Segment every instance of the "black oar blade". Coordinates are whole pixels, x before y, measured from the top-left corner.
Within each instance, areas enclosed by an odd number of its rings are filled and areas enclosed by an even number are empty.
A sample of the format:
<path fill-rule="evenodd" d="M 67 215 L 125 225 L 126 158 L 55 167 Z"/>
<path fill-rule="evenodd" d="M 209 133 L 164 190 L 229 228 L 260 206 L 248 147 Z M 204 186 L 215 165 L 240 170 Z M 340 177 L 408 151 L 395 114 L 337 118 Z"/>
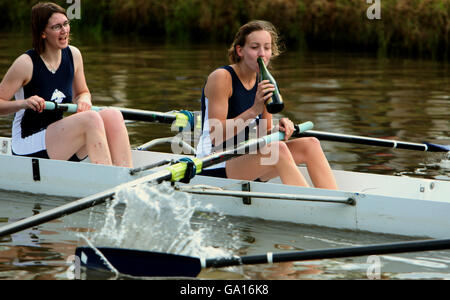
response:
<path fill-rule="evenodd" d="M 450 145 L 444 145 L 434 144 L 426 142 L 424 142 L 428 147 L 428 151 L 441 152 L 450 152 Z"/>
<path fill-rule="evenodd" d="M 387 139 L 368 137 L 335 133 L 318 131 L 309 130 L 304 132 L 298 133 L 294 133 L 294 137 L 315 137 L 321 140 L 325 140 L 337 142 L 343 142 L 348 143 L 382 147 L 403 149 L 420 151 L 441 152 L 450 152 L 450 145 L 443 145 L 427 143 L 428 142 L 420 143 L 415 143 L 399 141 Z"/>
<path fill-rule="evenodd" d="M 200 259 L 193 257 L 172 254 L 121 248 L 99 247 L 98 250 L 119 273 L 133 276 L 152 277 L 195 277 L 201 272 L 201 264 Z M 90 247 L 78 247 L 75 253 L 80 259 L 81 265 L 88 268 L 104 270 L 111 270 L 95 250 Z"/>

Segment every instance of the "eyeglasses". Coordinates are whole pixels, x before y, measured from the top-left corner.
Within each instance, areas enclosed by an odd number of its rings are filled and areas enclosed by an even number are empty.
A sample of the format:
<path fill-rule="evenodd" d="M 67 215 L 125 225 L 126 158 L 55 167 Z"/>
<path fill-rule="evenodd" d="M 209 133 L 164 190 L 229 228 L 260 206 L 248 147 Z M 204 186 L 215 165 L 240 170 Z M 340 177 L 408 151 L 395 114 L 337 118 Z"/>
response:
<path fill-rule="evenodd" d="M 66 21 L 62 24 L 56 24 L 52 26 L 49 27 L 54 31 L 59 31 L 64 27 L 66 30 L 70 25 L 70 21 L 68 20 Z"/>

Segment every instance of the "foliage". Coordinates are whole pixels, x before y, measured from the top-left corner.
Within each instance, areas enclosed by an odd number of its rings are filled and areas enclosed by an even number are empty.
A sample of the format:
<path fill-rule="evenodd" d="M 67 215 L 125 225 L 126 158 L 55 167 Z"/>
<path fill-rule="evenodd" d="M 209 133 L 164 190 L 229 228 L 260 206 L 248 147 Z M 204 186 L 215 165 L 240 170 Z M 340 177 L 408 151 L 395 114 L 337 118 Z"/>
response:
<path fill-rule="evenodd" d="M 334 49 L 376 51 L 385 55 L 400 54 L 449 58 L 450 12 L 450 0 L 379 0 L 381 4 L 381 20 L 368 20 L 366 12 L 370 5 L 363 0 L 184 0 L 81 0 L 81 19 L 73 23 L 76 29 L 85 30 L 99 36 L 106 32 L 142 36 L 163 37 L 178 41 L 218 41 L 230 43 L 237 29 L 243 24 L 252 19 L 263 19 L 271 21 L 279 30 L 286 43 L 306 48 Z M 38 1 L 22 0 L 0 2 L 0 10 L 7 13 L 0 14 L 0 30 L 27 30 L 29 26 L 30 7 Z M 70 6 L 66 1 L 54 1 L 66 8 Z"/>

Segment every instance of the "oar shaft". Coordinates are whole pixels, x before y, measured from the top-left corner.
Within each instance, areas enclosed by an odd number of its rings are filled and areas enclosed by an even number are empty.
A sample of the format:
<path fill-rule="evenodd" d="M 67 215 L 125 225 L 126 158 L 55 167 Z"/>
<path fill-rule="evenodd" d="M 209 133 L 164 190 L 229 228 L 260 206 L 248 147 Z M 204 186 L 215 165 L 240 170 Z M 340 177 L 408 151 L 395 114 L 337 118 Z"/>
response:
<path fill-rule="evenodd" d="M 294 134 L 293 137 L 315 137 L 321 140 L 350 143 L 357 144 L 410 150 L 434 152 L 450 152 L 450 146 L 427 143 L 415 143 L 392 140 L 360 136 L 309 130 L 305 132 Z M 156 122 L 171 124 L 175 121 L 175 126 L 181 128 L 185 128 L 189 125 L 192 131 L 194 127 L 194 117 L 192 113 L 185 111 L 173 113 L 166 113 L 126 108 L 112 107 L 118 109 L 126 120 Z M 73 113 L 77 111 L 77 104 L 57 104 L 54 102 L 46 102 L 46 110 L 53 110 L 58 109 Z M 92 106 L 92 110 L 98 111 L 108 107 L 100 107 Z M 197 121 L 197 126 L 202 122 Z"/>
<path fill-rule="evenodd" d="M 327 132 L 309 130 L 296 135 L 298 137 L 315 137 L 321 140 L 326 140 L 330 141 L 343 142 L 367 145 L 384 147 L 402 149 L 423 151 L 442 152 L 444 151 L 437 147 L 433 147 L 433 145 L 420 143 L 415 143 L 392 140 L 377 138 L 373 138 L 353 135 L 339 134 Z"/>
<path fill-rule="evenodd" d="M 138 121 L 157 122 L 171 124 L 182 116 L 177 113 L 172 114 L 168 113 L 157 112 L 144 110 L 124 108 L 118 107 L 106 107 L 92 106 L 90 110 L 100 111 L 106 108 L 111 108 L 119 110 L 123 114 L 124 119 L 129 120 Z M 59 104 L 50 101 L 46 101 L 46 110 L 60 110 L 72 113 L 78 112 L 77 111 L 78 106 L 76 104 L 68 103 L 63 103 Z"/>
<path fill-rule="evenodd" d="M 380 255 L 410 252 L 432 251 L 450 249 L 450 239 L 442 239 L 438 240 L 424 240 L 408 242 L 404 242 L 353 247 L 311 250 L 273 254 L 269 253 L 261 255 L 256 255 L 239 257 L 208 259 L 205 262 L 203 267 L 223 267 L 236 265 L 273 263 L 280 262 L 299 261 L 320 259 L 335 258 L 351 257 L 371 255 Z"/>
<path fill-rule="evenodd" d="M 147 276 L 145 277 L 158 276 L 196 277 L 201 271 L 201 269 L 214 267 L 215 268 L 244 265 L 299 261 L 375 255 L 381 255 L 412 252 L 443 250 L 450 249 L 450 239 L 442 239 L 440 240 L 423 240 L 407 242 L 391 243 L 341 248 L 322 249 L 280 253 L 269 253 L 258 255 L 223 257 L 204 259 L 188 256 L 166 253 L 154 252 L 132 249 L 101 247 L 97 249 L 114 267 L 115 269 L 124 274 L 136 276 Z M 75 254 L 80 257 L 84 255 L 87 259 L 83 260 L 83 264 L 90 268 L 103 269 L 107 268 L 104 262 L 99 256 L 98 253 L 89 247 L 78 247 Z"/>
<path fill-rule="evenodd" d="M 174 114 L 157 112 L 141 110 L 136 109 L 120 108 L 115 108 L 122 112 L 124 119 L 129 120 L 139 121 L 154 122 L 158 122 L 163 123 L 170 124 L 176 120 L 177 116 Z"/>
<path fill-rule="evenodd" d="M 91 197 L 84 198 L 50 210 L 46 211 L 25 219 L 6 225 L 0 228 L 0 237 L 18 232 L 44 223 L 50 221 L 57 219 L 69 214 L 83 210 L 87 208 L 95 206 L 104 202 L 110 198 L 114 196 L 114 192 L 109 190 L 101 195 L 96 194 Z"/>
<path fill-rule="evenodd" d="M 171 172 L 167 170 L 162 170 L 162 171 L 148 175 L 130 182 L 122 184 L 118 186 L 96 194 L 80 199 L 35 215 L 13 223 L 4 226 L 0 228 L 0 237 L 18 232 L 62 217 L 103 203 L 112 198 L 115 194 L 117 190 L 125 186 L 130 187 L 147 182 L 155 181 L 159 183 L 165 180 L 170 180 L 172 176 Z"/>

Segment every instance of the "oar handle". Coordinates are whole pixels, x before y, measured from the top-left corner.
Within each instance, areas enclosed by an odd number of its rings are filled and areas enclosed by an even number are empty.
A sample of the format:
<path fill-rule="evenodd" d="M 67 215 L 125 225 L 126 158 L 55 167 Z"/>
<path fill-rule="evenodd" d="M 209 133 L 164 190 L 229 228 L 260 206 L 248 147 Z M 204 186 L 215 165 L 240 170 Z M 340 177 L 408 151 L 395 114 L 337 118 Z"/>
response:
<path fill-rule="evenodd" d="M 313 122 L 309 121 L 305 122 L 294 125 L 294 132 L 291 136 L 295 136 L 313 128 L 314 126 Z M 273 133 L 264 137 L 262 137 L 266 140 L 266 144 L 268 144 L 271 142 L 276 141 L 280 141 L 284 140 L 285 136 L 285 132 L 279 131 L 274 133 Z"/>
<path fill-rule="evenodd" d="M 295 130 L 294 135 L 302 133 L 308 130 L 311 130 L 314 126 L 314 125 L 311 121 L 307 121 L 307 122 L 302 123 L 295 125 L 294 124 Z"/>
<path fill-rule="evenodd" d="M 78 106 L 77 104 L 69 103 L 58 103 L 51 101 L 46 101 L 45 104 L 45 110 L 60 110 L 65 111 L 70 113 L 74 113 L 77 112 Z M 104 108 L 101 107 L 93 106 L 92 105 L 91 110 L 98 111 L 99 111 Z"/>

